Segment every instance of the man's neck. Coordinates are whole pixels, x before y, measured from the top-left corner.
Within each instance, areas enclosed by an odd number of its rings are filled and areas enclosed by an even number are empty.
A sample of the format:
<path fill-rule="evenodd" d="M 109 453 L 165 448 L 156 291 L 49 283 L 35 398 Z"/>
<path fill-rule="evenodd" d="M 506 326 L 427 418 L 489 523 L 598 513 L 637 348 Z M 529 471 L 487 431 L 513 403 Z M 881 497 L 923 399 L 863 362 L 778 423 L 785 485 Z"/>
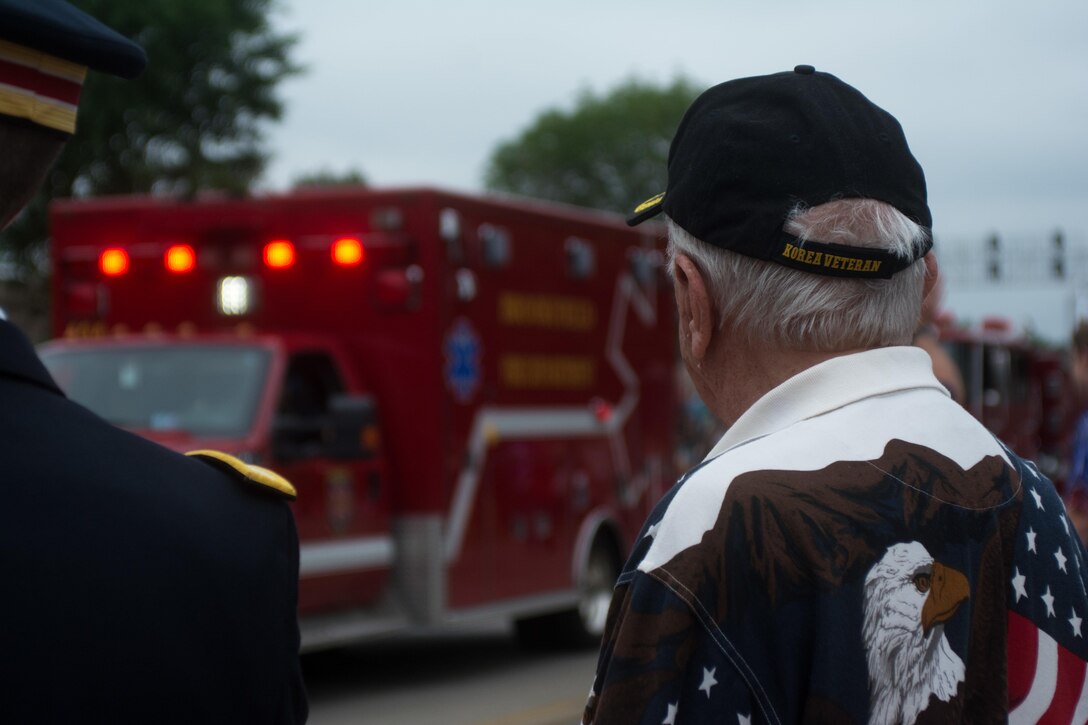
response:
<path fill-rule="evenodd" d="M 709 374 L 703 374 L 704 399 L 710 409 L 726 427 L 730 426 L 761 397 L 793 376 L 826 360 L 862 351 L 859 349 L 831 352 L 787 350 L 758 344 L 725 346 L 702 365 L 699 371 L 706 370 Z"/>

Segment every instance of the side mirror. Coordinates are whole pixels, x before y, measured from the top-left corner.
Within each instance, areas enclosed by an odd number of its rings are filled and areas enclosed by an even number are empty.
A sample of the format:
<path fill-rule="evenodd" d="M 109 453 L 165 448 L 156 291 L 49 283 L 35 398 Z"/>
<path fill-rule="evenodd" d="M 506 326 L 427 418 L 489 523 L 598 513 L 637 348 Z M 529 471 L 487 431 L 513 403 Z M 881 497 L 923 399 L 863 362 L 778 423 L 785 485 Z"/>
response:
<path fill-rule="evenodd" d="M 371 395 L 338 394 L 329 399 L 329 425 L 326 431 L 326 452 L 329 457 L 335 459 L 366 459 L 377 455 L 380 439 L 375 401 Z"/>
<path fill-rule="evenodd" d="M 280 462 L 289 462 L 322 456 L 323 442 L 327 425 L 327 417 L 320 415 L 312 415 L 302 416 L 278 414 L 272 422 L 271 442 L 273 458 Z"/>

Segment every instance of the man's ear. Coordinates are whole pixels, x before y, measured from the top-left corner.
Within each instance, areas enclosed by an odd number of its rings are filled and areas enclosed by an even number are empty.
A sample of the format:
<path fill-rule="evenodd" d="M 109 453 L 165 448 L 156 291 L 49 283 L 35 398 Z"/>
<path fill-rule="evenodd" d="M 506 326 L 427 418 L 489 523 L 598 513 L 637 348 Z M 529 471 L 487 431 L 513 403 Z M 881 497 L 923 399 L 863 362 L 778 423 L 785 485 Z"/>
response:
<path fill-rule="evenodd" d="M 714 308 L 704 279 L 697 265 L 686 254 L 680 253 L 675 256 L 673 268 L 673 276 L 681 329 L 681 344 L 686 344 L 692 361 L 699 362 L 706 356 L 715 327 Z"/>
<path fill-rule="evenodd" d="M 923 291 L 923 300 L 926 300 L 935 289 L 939 278 L 939 268 L 935 254 L 931 251 L 925 255 L 924 260 L 926 270 Z"/>

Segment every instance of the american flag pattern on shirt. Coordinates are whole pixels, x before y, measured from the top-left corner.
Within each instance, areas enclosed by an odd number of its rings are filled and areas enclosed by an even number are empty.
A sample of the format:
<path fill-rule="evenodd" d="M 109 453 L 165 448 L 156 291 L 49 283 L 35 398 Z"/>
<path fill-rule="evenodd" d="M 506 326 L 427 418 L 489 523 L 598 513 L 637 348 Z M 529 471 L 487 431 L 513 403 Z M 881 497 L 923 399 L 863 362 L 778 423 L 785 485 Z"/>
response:
<path fill-rule="evenodd" d="M 1068 519 L 1062 502 L 1049 482 L 1028 462 L 1020 466 L 1023 475 L 1024 501 L 1016 539 L 1013 568 L 1009 583 L 1010 610 L 1008 616 L 1010 723 L 1083 723 L 1088 721 L 1088 679 L 1086 675 L 1088 600 L 1084 552 Z"/>

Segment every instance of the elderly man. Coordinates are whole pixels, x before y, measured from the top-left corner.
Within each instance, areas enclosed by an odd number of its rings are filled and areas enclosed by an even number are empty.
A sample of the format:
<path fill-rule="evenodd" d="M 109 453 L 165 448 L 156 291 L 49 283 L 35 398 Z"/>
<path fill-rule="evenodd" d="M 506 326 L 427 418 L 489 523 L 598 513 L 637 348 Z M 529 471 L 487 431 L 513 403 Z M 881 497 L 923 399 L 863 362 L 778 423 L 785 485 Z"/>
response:
<path fill-rule="evenodd" d="M 632 224 L 664 211 L 668 226 L 682 358 L 703 400 L 729 429 L 704 461 L 685 475 L 651 515 L 615 593 L 584 724 L 856 722 L 1084 722 L 1088 700 L 1085 676 L 1088 563 L 1051 483 L 1005 447 L 954 402 L 933 374 L 927 353 L 910 345 L 924 297 L 936 276 L 924 177 L 895 118 L 832 75 L 799 65 L 793 72 L 730 81 L 707 90 L 686 112 L 670 149 L 667 190 L 637 207 Z"/>
<path fill-rule="evenodd" d="M 24 336 L 10 323 L 0 320 L 0 479 L 4 501 L 0 516 L 0 566 L 5 582 L 0 611 L 0 720 L 12 723 L 210 723 L 268 725 L 305 722 L 308 707 L 299 667 L 297 613 L 298 542 L 289 500 L 295 495 L 291 485 L 275 474 L 213 452 L 186 458 L 118 429 L 65 398 Z M 0 228 L 27 203 L 75 127 L 78 97 L 88 68 L 131 78 L 147 63 L 142 49 L 62 0 L 0 0 Z"/>

